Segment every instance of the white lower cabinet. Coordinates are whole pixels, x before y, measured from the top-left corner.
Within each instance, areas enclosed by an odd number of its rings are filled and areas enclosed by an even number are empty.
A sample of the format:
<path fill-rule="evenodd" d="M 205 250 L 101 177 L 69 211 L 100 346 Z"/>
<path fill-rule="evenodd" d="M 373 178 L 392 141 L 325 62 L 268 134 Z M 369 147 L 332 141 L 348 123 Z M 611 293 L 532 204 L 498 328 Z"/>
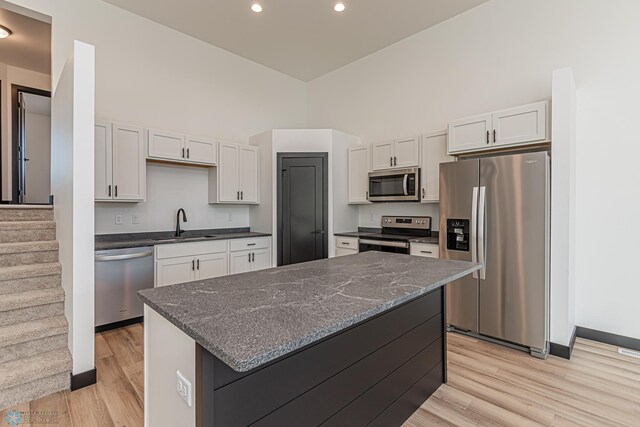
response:
<path fill-rule="evenodd" d="M 229 258 L 228 253 L 224 253 L 217 253 L 198 256 L 196 260 L 196 271 L 198 275 L 197 280 L 202 280 L 229 275 Z"/>
<path fill-rule="evenodd" d="M 230 274 L 234 274 L 251 271 L 257 271 L 271 267 L 271 252 L 270 237 L 258 237 L 260 238 L 236 239 L 231 241 L 230 248 L 230 259 L 229 266 Z"/>
<path fill-rule="evenodd" d="M 180 283 L 190 282 L 195 280 L 195 270 L 192 266 L 195 261 L 194 257 L 188 256 L 186 257 L 181 257 L 164 259 L 156 261 L 156 287 L 165 286 Z"/>
<path fill-rule="evenodd" d="M 439 258 L 439 247 L 437 244 L 415 243 L 410 243 L 410 254 L 416 256 L 426 257 L 431 258 Z"/>
<path fill-rule="evenodd" d="M 351 237 L 335 236 L 335 256 L 342 256 L 346 255 L 355 254 L 359 252 L 359 239 L 355 237 Z"/>

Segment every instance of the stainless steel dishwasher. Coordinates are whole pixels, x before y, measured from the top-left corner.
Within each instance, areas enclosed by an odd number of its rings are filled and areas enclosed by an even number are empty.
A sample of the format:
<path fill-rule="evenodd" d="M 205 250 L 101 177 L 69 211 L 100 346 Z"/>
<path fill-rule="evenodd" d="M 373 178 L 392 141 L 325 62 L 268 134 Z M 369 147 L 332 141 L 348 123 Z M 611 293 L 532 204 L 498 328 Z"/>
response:
<path fill-rule="evenodd" d="M 114 323 L 128 320 L 143 316 L 143 304 L 138 298 L 136 293 L 140 290 L 154 287 L 154 273 L 153 246 L 144 247 L 95 251 L 95 327 L 102 327 Z"/>

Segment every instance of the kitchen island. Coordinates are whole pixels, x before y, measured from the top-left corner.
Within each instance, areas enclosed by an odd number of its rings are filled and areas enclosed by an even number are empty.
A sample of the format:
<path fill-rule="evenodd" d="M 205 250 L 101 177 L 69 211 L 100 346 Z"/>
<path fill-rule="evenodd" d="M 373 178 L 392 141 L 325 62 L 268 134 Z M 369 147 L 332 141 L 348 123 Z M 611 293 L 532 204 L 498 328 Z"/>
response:
<path fill-rule="evenodd" d="M 145 422 L 150 426 L 174 425 L 222 426 L 231 425 L 365 425 L 399 425 L 446 380 L 445 298 L 443 286 L 478 269 L 479 265 L 466 262 L 424 258 L 377 252 L 366 252 L 353 255 L 141 291 L 140 296 L 145 305 Z M 176 370 L 185 378 L 177 388 Z M 184 397 L 175 391 L 180 388 Z"/>

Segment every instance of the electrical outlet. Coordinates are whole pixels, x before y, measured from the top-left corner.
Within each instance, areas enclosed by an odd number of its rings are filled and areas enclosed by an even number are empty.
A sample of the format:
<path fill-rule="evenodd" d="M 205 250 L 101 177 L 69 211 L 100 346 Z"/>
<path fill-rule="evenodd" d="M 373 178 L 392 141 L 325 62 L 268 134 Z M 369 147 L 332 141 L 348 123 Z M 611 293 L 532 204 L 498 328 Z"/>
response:
<path fill-rule="evenodd" d="M 177 387 L 176 391 L 187 404 L 190 408 L 192 405 L 192 389 L 191 382 L 189 382 L 179 370 L 176 371 L 177 381 Z"/>
<path fill-rule="evenodd" d="M 371 212 L 371 214 L 369 214 L 369 222 L 374 222 L 374 216 Z"/>
<path fill-rule="evenodd" d="M 228 221 L 232 221 L 232 214 L 230 213 L 227 214 L 227 219 Z"/>
<path fill-rule="evenodd" d="M 135 213 L 133 213 L 132 216 L 132 224 L 140 224 L 140 219 L 139 214 Z"/>
<path fill-rule="evenodd" d="M 115 224 L 118 225 L 122 225 L 123 223 L 123 216 L 120 214 L 116 214 L 115 217 Z"/>

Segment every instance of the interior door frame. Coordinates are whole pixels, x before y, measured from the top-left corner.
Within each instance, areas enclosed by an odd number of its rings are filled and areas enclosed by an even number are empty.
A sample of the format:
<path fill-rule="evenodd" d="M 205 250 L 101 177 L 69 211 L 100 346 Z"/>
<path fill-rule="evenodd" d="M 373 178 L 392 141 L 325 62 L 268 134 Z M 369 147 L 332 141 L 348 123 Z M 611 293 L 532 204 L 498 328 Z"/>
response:
<path fill-rule="evenodd" d="M 323 257 L 328 258 L 328 195 L 328 152 L 277 152 L 277 233 L 277 265 L 281 267 L 283 258 L 283 212 L 282 205 L 283 201 L 282 197 L 283 193 L 282 188 L 282 174 L 283 160 L 289 158 L 321 158 L 323 162 L 323 220 L 322 218 L 324 232 L 323 237 Z"/>
<path fill-rule="evenodd" d="M 12 151 L 11 158 L 12 168 L 11 197 L 12 195 L 11 203 L 15 204 L 19 203 L 18 190 L 19 174 L 18 176 L 19 166 L 19 160 L 17 155 L 19 143 L 19 101 L 18 94 L 21 92 L 51 98 L 51 92 L 45 90 L 13 84 L 11 86 L 12 132 Z M 50 195 L 49 204 L 52 204 L 52 200 Z"/>

